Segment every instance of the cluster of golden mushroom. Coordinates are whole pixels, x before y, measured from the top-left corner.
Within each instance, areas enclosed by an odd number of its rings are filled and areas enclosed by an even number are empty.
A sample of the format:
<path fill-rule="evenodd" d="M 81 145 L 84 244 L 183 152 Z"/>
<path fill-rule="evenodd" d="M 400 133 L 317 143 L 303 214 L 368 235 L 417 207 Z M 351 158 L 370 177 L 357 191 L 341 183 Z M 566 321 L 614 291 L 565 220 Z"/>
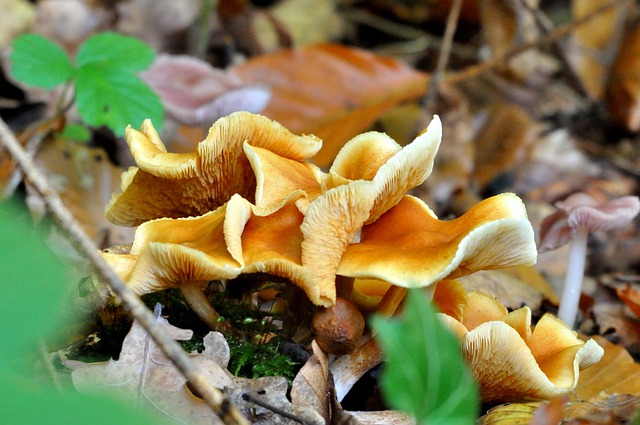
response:
<path fill-rule="evenodd" d="M 179 286 L 198 315 L 212 327 L 219 326 L 217 314 L 207 301 L 202 289 L 209 281 L 233 279 L 244 274 L 263 273 L 285 279 L 301 288 L 318 310 L 330 309 L 337 303 L 336 280 L 350 280 L 352 290 L 338 294 L 361 308 L 372 308 L 391 313 L 404 288 L 427 287 L 445 279 L 453 279 L 479 270 L 534 264 L 537 253 L 532 230 L 522 201 L 511 192 L 485 199 L 459 218 L 441 222 L 423 201 L 405 192 L 423 183 L 430 174 L 441 139 L 441 125 L 438 117 L 411 143 L 403 147 L 381 132 L 366 132 L 346 143 L 326 173 L 311 162 L 323 142 L 314 136 L 298 136 L 265 117 L 239 111 L 215 122 L 206 137 L 193 153 L 168 153 L 149 120 L 138 131 L 128 128 L 125 136 L 137 165 L 122 175 L 122 193 L 115 195 L 107 207 L 107 217 L 117 225 L 138 226 L 130 254 L 102 254 L 134 291 L 141 294 Z M 534 384 L 521 391 L 522 397 L 543 398 L 575 388 L 579 368 L 598 360 L 603 351 L 594 343 L 583 344 L 562 322 L 545 318 L 545 331 L 531 330 L 527 310 L 511 312 L 494 308 L 483 316 L 488 325 L 469 319 L 482 296 L 469 294 L 452 298 L 460 301 L 443 320 L 463 341 L 464 350 L 488 401 L 516 394 L 509 382 L 519 372 L 513 368 L 501 384 L 485 384 L 487 367 L 497 366 L 503 340 L 492 346 L 503 326 L 494 323 L 506 324 L 520 340 L 513 348 L 530 352 L 519 356 L 537 362 L 543 384 Z M 491 350 L 492 365 L 484 366 L 487 350 Z M 382 299 L 372 296 L 382 288 Z"/>

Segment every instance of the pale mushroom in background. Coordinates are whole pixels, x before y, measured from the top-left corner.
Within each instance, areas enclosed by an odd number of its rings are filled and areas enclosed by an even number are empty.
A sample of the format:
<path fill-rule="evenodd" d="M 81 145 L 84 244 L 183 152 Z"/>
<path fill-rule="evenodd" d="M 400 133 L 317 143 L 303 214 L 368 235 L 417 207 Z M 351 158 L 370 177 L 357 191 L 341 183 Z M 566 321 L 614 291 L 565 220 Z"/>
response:
<path fill-rule="evenodd" d="M 607 231 L 621 228 L 628 225 L 640 211 L 640 199 L 636 196 L 626 196 L 600 203 L 588 194 L 582 193 L 576 193 L 555 205 L 561 210 L 544 219 L 541 225 L 539 251 L 543 252 L 554 249 L 570 241 L 571 245 L 564 287 L 557 316 L 573 329 L 577 318 L 586 258 L 588 234 L 594 231 Z"/>
<path fill-rule="evenodd" d="M 193 56 L 160 54 L 150 68 L 140 74 L 141 78 L 158 94 L 169 116 L 182 124 L 191 125 L 206 125 L 234 112 L 243 111 L 258 113 L 262 111 L 269 102 L 271 94 L 269 88 L 264 86 L 245 83 L 241 78 L 229 71 L 214 68 L 208 63 Z"/>

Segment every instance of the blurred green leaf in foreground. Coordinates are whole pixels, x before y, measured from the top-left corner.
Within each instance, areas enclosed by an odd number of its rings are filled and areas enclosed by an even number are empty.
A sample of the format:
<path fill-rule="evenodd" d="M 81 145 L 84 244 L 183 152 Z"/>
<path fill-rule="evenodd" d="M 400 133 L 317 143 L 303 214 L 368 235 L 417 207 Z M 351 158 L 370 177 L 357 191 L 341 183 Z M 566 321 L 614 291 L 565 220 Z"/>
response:
<path fill-rule="evenodd" d="M 456 424 L 465 425 L 475 423 L 479 407 L 477 386 L 462 356 L 459 343 L 455 338 L 439 321 L 425 295 L 418 289 L 408 290 L 403 316 L 388 319 L 378 316 L 373 318 L 373 326 L 378 332 L 378 338 L 387 360 L 381 382 L 383 394 L 388 404 L 393 408 L 413 414 L 419 424 Z"/>
<path fill-rule="evenodd" d="M 155 423 L 111 399 L 79 394 L 72 390 L 60 391 L 40 377 L 36 378 L 29 371 L 34 365 L 47 359 L 38 356 L 38 341 L 63 324 L 61 309 L 64 297 L 68 295 L 69 281 L 64 264 L 52 253 L 44 242 L 35 232 L 27 211 L 13 202 L 1 202 L 0 207 L 0 270 L 2 274 L 0 285 L 0 326 L 2 333 L 0 349 L 0 417 L 3 424 L 42 424 L 51 423 L 73 425 L 151 424 Z"/>

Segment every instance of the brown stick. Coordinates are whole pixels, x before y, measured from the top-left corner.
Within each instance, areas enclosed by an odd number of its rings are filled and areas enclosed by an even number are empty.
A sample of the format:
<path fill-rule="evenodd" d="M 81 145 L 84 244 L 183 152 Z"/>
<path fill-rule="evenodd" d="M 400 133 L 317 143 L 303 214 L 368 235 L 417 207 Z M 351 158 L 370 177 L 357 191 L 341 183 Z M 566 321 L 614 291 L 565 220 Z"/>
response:
<path fill-rule="evenodd" d="M 241 414 L 219 390 L 210 384 L 199 368 L 194 365 L 180 346 L 159 327 L 154 316 L 141 301 L 124 283 L 115 272 L 102 258 L 99 254 L 98 249 L 93 242 L 81 229 L 79 225 L 66 208 L 58 195 L 49 186 L 44 175 L 36 168 L 31 158 L 26 153 L 4 121 L 0 117 L 0 142 L 4 145 L 23 172 L 26 178 L 42 196 L 47 208 L 75 245 L 86 257 L 96 272 L 107 284 L 113 292 L 121 299 L 124 306 L 131 314 L 142 325 L 191 384 L 202 396 L 205 401 L 225 424 L 249 424 Z"/>
<path fill-rule="evenodd" d="M 529 49 L 537 47 L 546 42 L 553 43 L 569 34 L 576 28 L 589 22 L 600 14 L 605 12 L 612 8 L 621 4 L 625 0 L 611 0 L 595 10 L 592 14 L 558 27 L 544 36 L 537 40 L 523 44 L 500 56 L 474 66 L 471 66 L 459 72 L 446 77 L 443 81 L 449 84 L 457 84 L 464 81 L 478 76 L 499 66 L 504 65 L 513 57 Z"/>
<path fill-rule="evenodd" d="M 439 84 L 442 79 L 447 66 L 456 29 L 462 5 L 462 0 L 454 0 L 447 19 L 446 27 L 442 45 L 435 70 L 430 79 L 427 91 L 422 103 L 423 109 L 426 113 L 426 117 L 429 121 L 432 115 L 430 110 L 439 90 Z"/>

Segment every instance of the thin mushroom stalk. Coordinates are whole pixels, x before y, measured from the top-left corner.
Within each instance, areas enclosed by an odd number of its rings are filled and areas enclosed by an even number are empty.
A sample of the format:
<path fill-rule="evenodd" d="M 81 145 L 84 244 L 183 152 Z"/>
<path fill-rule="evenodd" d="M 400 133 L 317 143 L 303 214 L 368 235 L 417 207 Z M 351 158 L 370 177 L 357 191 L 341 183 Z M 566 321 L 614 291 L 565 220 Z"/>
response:
<path fill-rule="evenodd" d="M 218 331 L 226 335 L 230 335 L 237 334 L 237 330 L 226 320 L 221 316 L 209 302 L 202 288 L 205 282 L 195 281 L 190 281 L 180 285 L 181 291 L 190 307 L 202 321 L 206 323 L 212 330 Z"/>
<path fill-rule="evenodd" d="M 562 320 L 573 329 L 577 318 L 579 303 L 582 290 L 582 284 L 584 276 L 584 272 L 588 237 L 588 229 L 579 226 L 576 230 L 570 246 L 569 260 L 565 280 L 561 301 L 558 313 L 558 317 Z"/>

